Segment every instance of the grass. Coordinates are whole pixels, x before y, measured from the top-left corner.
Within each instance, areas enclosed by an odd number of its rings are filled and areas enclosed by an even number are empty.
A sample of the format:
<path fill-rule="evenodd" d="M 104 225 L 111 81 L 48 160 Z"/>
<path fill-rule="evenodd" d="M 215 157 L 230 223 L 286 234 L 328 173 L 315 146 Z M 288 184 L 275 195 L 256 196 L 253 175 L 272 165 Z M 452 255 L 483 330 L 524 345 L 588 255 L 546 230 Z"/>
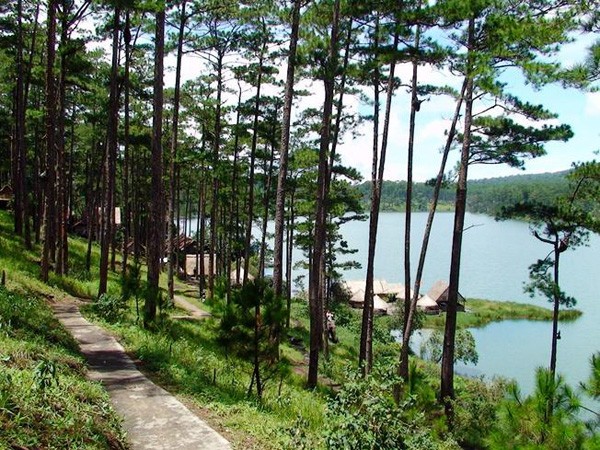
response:
<path fill-rule="evenodd" d="M 44 301 L 34 297 L 17 295 L 0 286 L 0 430 L 0 448 L 63 448 L 118 449 L 126 446 L 119 419 L 110 406 L 107 394 L 99 384 L 85 379 L 85 367 L 73 339 L 57 321 Z"/>
<path fill-rule="evenodd" d="M 117 335 L 128 351 L 136 357 L 142 370 L 160 384 L 181 397 L 229 439 L 235 448 L 255 449 L 304 448 L 324 448 L 323 430 L 325 426 L 327 403 L 332 392 L 344 383 L 347 367 L 356 368 L 361 324 L 360 312 L 343 305 L 335 308 L 339 344 L 330 344 L 328 358 L 320 357 L 321 386 L 315 391 L 305 390 L 309 321 L 306 301 L 295 300 L 293 304 L 292 326 L 281 346 L 281 354 L 290 361 L 291 369 L 285 376 L 273 378 L 266 384 L 263 400 L 247 395 L 252 373 L 251 363 L 233 356 L 216 341 L 218 317 L 200 321 L 173 321 L 164 313 L 153 330 L 143 329 L 139 324 L 134 301 L 129 300 L 126 311 L 118 322 L 110 324 L 87 312 Z M 86 242 L 80 238 L 70 239 L 70 276 L 51 276 L 49 286 L 39 282 L 39 249 L 27 253 L 12 235 L 12 223 L 9 216 L 0 211 L 0 269 L 6 269 L 10 288 L 28 295 L 61 297 L 65 291 L 77 297 L 95 297 L 97 290 L 99 251 L 94 245 L 92 255 L 92 272 L 84 271 Z M 472 312 L 459 314 L 459 326 L 480 326 L 493 320 L 544 317 L 546 309 L 532 306 L 530 311 L 525 313 L 521 305 L 469 300 L 468 305 Z M 374 359 L 386 356 L 397 358 L 399 347 L 388 334 L 395 327 L 393 318 L 383 317 L 375 319 L 374 340 Z M 119 274 L 110 272 L 109 293 L 120 296 Z M 76 374 L 81 372 L 81 361 L 71 353 L 67 353 L 72 364 L 54 364 L 63 368 L 73 367 Z M 178 293 L 204 309 L 211 311 L 211 306 L 188 296 L 187 288 L 178 286 Z M 426 318 L 425 326 L 443 326 L 443 316 Z M 86 397 L 68 397 L 74 408 L 83 408 Z M 30 374 L 40 364 L 48 359 L 42 359 L 26 367 Z M 102 395 L 100 388 L 90 387 L 92 399 Z M 59 387 L 55 385 L 50 383 L 48 392 Z M 160 286 L 167 286 L 164 276 Z M 96 424 L 94 420 L 86 426 Z"/>
<path fill-rule="evenodd" d="M 198 322 L 176 321 L 163 317 L 155 330 L 147 330 L 135 325 L 136 318 L 133 305 L 125 318 L 118 324 L 103 324 L 117 334 L 128 350 L 133 353 L 140 363 L 142 370 L 150 374 L 156 381 L 183 396 L 197 407 L 209 412 L 218 429 L 226 430 L 225 434 L 240 448 L 251 449 L 268 449 L 293 448 L 290 438 L 300 416 L 307 428 L 302 431 L 315 437 L 323 425 L 326 397 L 325 393 L 304 390 L 302 377 L 292 373 L 282 379 L 276 377 L 267 383 L 263 399 L 259 401 L 254 395 L 248 397 L 247 392 L 252 373 L 251 363 L 228 355 L 216 342 L 216 320 L 209 319 Z M 284 353 L 291 354 L 296 350 L 284 345 Z M 302 357 L 298 351 L 297 356 Z"/>
<path fill-rule="evenodd" d="M 479 299 L 467 299 L 466 303 L 467 311 L 458 313 L 457 324 L 458 328 L 473 328 L 482 327 L 494 321 L 523 319 L 527 320 L 552 321 L 552 310 L 541 306 L 511 302 L 494 301 Z M 428 328 L 440 329 L 444 327 L 445 321 L 445 315 L 441 314 L 439 315 L 426 315 L 423 327 Z M 559 321 L 570 321 L 575 320 L 583 314 L 580 310 L 572 309 L 559 311 Z"/>

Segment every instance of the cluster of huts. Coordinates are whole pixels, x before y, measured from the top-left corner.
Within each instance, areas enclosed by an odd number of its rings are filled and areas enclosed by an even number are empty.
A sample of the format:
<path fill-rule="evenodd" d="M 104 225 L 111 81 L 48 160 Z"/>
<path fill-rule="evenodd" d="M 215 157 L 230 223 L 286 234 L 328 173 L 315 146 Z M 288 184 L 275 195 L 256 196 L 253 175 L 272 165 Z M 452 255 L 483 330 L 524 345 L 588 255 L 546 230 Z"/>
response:
<path fill-rule="evenodd" d="M 405 286 L 401 283 L 390 283 L 382 279 L 376 279 L 373 283 L 373 295 L 374 309 L 375 313 L 383 315 L 392 314 L 398 301 L 404 301 L 405 297 Z M 444 281 L 438 279 L 426 294 L 421 296 L 417 301 L 417 308 L 422 311 L 428 314 L 438 314 L 446 309 L 448 301 L 448 284 Z M 362 309 L 364 305 L 366 281 L 359 280 L 357 281 L 347 281 L 343 282 L 343 286 L 349 296 L 349 303 L 351 307 Z M 459 311 L 464 311 L 465 299 L 460 293 L 458 299 L 458 307 Z M 415 294 L 411 288 L 410 293 L 411 297 Z"/>

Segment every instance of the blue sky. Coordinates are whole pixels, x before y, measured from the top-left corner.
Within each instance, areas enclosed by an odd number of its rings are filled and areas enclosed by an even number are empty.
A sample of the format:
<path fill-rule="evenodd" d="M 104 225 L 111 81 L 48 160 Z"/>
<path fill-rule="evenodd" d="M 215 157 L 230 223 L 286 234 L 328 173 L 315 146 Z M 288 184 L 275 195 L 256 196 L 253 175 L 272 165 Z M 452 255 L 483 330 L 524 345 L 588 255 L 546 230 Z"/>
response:
<path fill-rule="evenodd" d="M 569 142 L 548 143 L 546 156 L 525 162 L 525 171 L 503 165 L 471 166 L 469 179 L 485 178 L 525 173 L 538 173 L 559 171 L 569 169 L 573 163 L 594 159 L 596 150 L 600 149 L 598 142 L 600 131 L 600 93 L 585 92 L 572 88 L 567 89 L 555 84 L 536 89 L 524 84 L 521 75 L 507 73 L 502 80 L 508 83 L 507 91 L 530 103 L 541 104 L 559 116 L 549 123 L 565 123 L 571 125 L 575 135 Z M 414 177 L 416 181 L 424 181 L 435 176 L 439 168 L 440 151 L 445 141 L 444 131 L 448 129 L 454 108 L 454 102 L 449 98 L 437 97 L 423 103 L 417 117 Z M 408 122 L 410 98 L 407 92 L 398 92 L 393 103 L 390 138 L 385 174 L 385 179 L 398 180 L 406 179 L 406 152 L 408 137 Z M 344 162 L 359 169 L 365 178 L 370 177 L 372 132 L 369 125 L 365 125 L 362 136 L 356 139 L 347 139 L 339 149 Z M 573 43 L 566 45 L 559 55 L 559 61 L 567 67 L 583 60 L 587 49 L 593 40 L 592 36 L 575 35 Z M 428 68 L 421 68 L 419 76 L 423 82 L 435 84 L 445 83 L 458 87 L 459 80 L 451 78 L 449 74 Z M 399 75 L 406 81 L 410 75 L 410 66 L 399 67 Z M 456 150 L 448 162 L 447 169 L 454 167 L 458 157 Z M 366 109 L 366 105 L 354 104 L 361 112 Z"/>

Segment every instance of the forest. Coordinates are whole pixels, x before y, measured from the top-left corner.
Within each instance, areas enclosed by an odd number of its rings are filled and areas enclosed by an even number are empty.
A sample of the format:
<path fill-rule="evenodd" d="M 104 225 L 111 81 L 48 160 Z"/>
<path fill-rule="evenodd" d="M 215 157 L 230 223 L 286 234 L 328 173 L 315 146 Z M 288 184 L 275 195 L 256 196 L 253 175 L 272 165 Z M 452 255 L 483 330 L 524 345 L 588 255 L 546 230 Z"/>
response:
<path fill-rule="evenodd" d="M 468 188 L 467 211 L 495 216 L 500 214 L 502 209 L 521 202 L 535 201 L 548 204 L 558 197 L 568 195 L 569 185 L 566 172 L 516 175 L 504 177 L 473 180 L 469 181 Z M 382 211 L 404 211 L 406 195 L 406 182 L 384 180 L 382 186 L 380 207 Z M 417 182 L 412 185 L 412 211 L 427 211 L 435 188 L 430 184 Z M 437 207 L 446 210 L 452 210 L 455 199 L 455 190 L 450 182 L 440 193 Z M 366 181 L 357 186 L 362 195 L 362 202 L 365 207 L 369 205 L 371 184 Z"/>
<path fill-rule="evenodd" d="M 325 376 L 340 386 L 318 400 L 320 418 L 286 411 L 288 448 L 599 448 L 597 411 L 590 422 L 578 416 L 579 400 L 556 371 L 559 311 L 575 303 L 559 286 L 560 253 L 585 243 L 586 235 L 599 231 L 600 164 L 594 160 L 577 163 L 567 174 L 470 181 L 470 167 L 499 164 L 522 169 L 527 159 L 544 157 L 548 143 L 568 143 L 574 131 L 545 106 L 518 96 L 506 78 L 518 77 L 533 87 L 555 84 L 587 92 L 599 87 L 600 43 L 593 44 L 579 62 L 562 64 L 560 49 L 580 36 L 599 36 L 598 0 L 447 0 L 433 1 L 259 0 L 251 2 L 224 0 L 0 0 L 0 201 L 11 210 L 11 232 L 22 247 L 14 247 L 7 234 L 1 242 L 18 257 L 31 254 L 29 261 L 12 264 L 16 271 L 35 268 L 37 280 L 52 288 L 61 287 L 92 300 L 91 315 L 105 322 L 129 321 L 118 333 L 132 345 L 143 335 L 138 353 L 158 367 L 184 342 L 202 343 L 247 376 L 246 398 L 278 411 L 283 400 L 272 400 L 275 380 L 304 388 L 294 396 L 321 395 Z M 524 399 L 515 387 L 489 386 L 456 377 L 453 364 L 462 352 L 459 306 L 462 235 L 467 210 L 529 221 L 535 238 L 548 245 L 549 256 L 530 266 L 531 290 L 550 300 L 553 330 L 549 366 L 537 372 L 539 391 Z M 439 363 L 426 369 L 409 350 L 409 337 L 422 323 L 417 304 L 431 225 L 439 208 L 454 211 L 445 321 L 441 331 Z M 401 343 L 392 342 L 375 315 L 373 282 L 379 211 L 404 209 L 404 292 L 394 326 L 402 331 Z M 351 220 L 369 220 L 364 308 L 357 317 L 342 308 L 336 311 L 354 343 L 345 354 L 329 340 L 327 312 L 338 307 L 337 283 L 344 268 L 336 256 L 354 251 L 340 238 L 340 225 Z M 415 155 L 424 150 L 417 145 L 418 115 L 441 100 L 451 103 L 453 111 L 439 132 L 444 144 L 439 154 L 437 176 L 425 185 L 414 182 Z M 182 282 L 193 278 L 193 292 L 210 311 L 209 325 L 178 325 L 168 317 Z M 384 181 L 385 165 L 395 147 L 391 115 L 402 107 L 407 126 L 404 182 Z M 372 174 L 367 181 L 339 150 L 366 123 Z M 304 251 L 308 276 L 305 300 L 292 298 L 292 250 Z M 411 211 L 429 211 L 417 266 L 411 266 Z M 598 399 L 599 357 L 593 357 L 585 395 Z M 199 359 L 198 366 L 213 374 L 212 386 L 218 386 L 217 365 Z M 428 84 L 427 70 L 441 70 L 447 83 Z M 299 351 L 306 366 L 294 374 L 289 359 Z M 1 395 L 0 418 L 14 417 L 14 413 Z M 330 371 L 332 357 L 350 365 L 347 370 Z M 402 91 L 410 94 L 406 106 L 393 101 Z M 25 322 L 10 320 L 16 334 Z M 184 372 L 191 357 L 175 364 Z M 288 346 L 300 340 L 302 350 Z"/>

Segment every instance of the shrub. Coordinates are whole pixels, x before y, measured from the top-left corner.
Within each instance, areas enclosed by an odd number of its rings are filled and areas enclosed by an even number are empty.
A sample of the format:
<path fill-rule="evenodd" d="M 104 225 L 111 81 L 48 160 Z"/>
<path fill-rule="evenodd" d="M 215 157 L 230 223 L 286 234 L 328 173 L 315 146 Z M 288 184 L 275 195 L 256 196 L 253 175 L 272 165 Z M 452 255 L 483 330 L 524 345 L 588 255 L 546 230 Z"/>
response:
<path fill-rule="evenodd" d="M 103 319 L 110 323 L 120 322 L 124 318 L 127 307 L 126 301 L 122 296 L 104 293 L 93 303 L 91 308 L 94 313 Z"/>

